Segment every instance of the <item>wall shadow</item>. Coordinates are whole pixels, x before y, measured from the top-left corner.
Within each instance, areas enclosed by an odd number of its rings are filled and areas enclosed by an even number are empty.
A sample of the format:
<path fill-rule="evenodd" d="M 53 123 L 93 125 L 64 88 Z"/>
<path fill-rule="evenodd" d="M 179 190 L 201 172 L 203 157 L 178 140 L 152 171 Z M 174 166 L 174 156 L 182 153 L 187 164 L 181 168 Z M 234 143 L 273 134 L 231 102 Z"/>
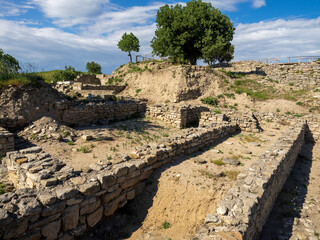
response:
<path fill-rule="evenodd" d="M 301 218 L 301 211 L 307 195 L 308 191 L 309 178 L 312 166 L 313 150 L 315 144 L 314 141 L 307 141 L 302 147 L 295 164 L 289 176 L 277 198 L 269 217 L 269 218 L 263 228 L 259 238 L 261 240 L 279 240 L 290 239 L 293 233 L 294 218 Z"/>
<path fill-rule="evenodd" d="M 94 228 L 90 229 L 83 235 L 77 238 L 80 240 L 104 240 L 102 239 L 114 240 L 127 239 L 142 226 L 144 221 L 147 216 L 149 208 L 152 207 L 154 198 L 157 193 L 158 189 L 159 178 L 164 171 L 174 166 L 178 165 L 186 160 L 199 156 L 204 152 L 210 150 L 210 148 L 219 144 L 225 141 L 231 137 L 240 133 L 240 131 L 238 131 L 227 137 L 216 140 L 213 144 L 194 153 L 173 159 L 172 162 L 157 169 L 154 172 L 145 182 L 145 186 L 142 193 L 140 194 L 134 199 L 130 201 L 122 208 L 117 210 L 116 213 L 109 217 L 104 217 Z"/>

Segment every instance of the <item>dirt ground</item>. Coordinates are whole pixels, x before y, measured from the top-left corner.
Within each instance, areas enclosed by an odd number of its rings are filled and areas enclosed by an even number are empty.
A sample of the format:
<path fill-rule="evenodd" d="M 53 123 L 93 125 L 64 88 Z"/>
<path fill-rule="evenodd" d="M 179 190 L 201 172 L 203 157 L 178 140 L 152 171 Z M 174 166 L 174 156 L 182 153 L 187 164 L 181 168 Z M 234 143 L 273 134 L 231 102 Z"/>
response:
<path fill-rule="evenodd" d="M 244 133 L 239 133 L 233 136 L 215 143 L 211 148 L 205 149 L 194 154 L 180 158 L 168 165 L 156 170 L 150 179 L 148 179 L 144 192 L 139 195 L 122 209 L 118 210 L 116 214 L 110 218 L 106 219 L 79 239 L 128 239 L 132 240 L 157 239 L 173 240 L 188 239 L 192 239 L 199 227 L 203 222 L 207 214 L 215 212 L 217 201 L 221 199 L 222 195 L 230 188 L 236 179 L 237 175 L 253 163 L 282 133 L 288 127 L 273 123 L 269 123 L 263 126 L 269 130 L 257 134 Z M 235 160 L 235 165 L 225 164 L 223 159 L 231 159 Z"/>

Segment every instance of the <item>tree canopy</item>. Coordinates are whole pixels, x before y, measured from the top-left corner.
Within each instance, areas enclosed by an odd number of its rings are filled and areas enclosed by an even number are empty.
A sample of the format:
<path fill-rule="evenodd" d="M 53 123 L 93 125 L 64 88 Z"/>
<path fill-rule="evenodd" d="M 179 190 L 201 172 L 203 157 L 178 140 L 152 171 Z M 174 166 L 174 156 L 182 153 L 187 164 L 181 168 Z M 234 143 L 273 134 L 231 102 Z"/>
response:
<path fill-rule="evenodd" d="M 16 74 L 20 68 L 19 62 L 12 56 L 8 54 L 4 54 L 3 50 L 1 48 L 0 50 L 0 81 L 1 79 L 3 80 L 8 79 L 12 74 Z"/>
<path fill-rule="evenodd" d="M 86 67 L 86 68 L 88 72 L 88 73 L 95 74 L 99 74 L 103 73 L 101 71 L 101 65 L 93 61 L 91 62 L 87 62 Z"/>
<path fill-rule="evenodd" d="M 132 51 L 139 52 L 140 45 L 139 44 L 139 39 L 132 33 L 129 34 L 125 33 L 124 33 L 121 39 L 118 43 L 118 45 L 117 45 L 119 49 L 125 52 L 128 52 L 128 56 L 130 57 L 130 63 L 132 63 L 132 57 L 131 53 Z"/>
<path fill-rule="evenodd" d="M 233 57 L 234 47 L 231 43 L 235 29 L 229 18 L 216 8 L 212 7 L 211 3 L 206 3 L 199 0 L 192 0 L 184 6 L 178 4 L 174 6 L 165 5 L 158 10 L 156 19 L 157 27 L 155 32 L 155 36 L 151 42 L 151 46 L 154 54 L 164 57 L 168 56 L 175 61 L 184 61 L 188 60 L 191 64 L 196 64 L 197 60 L 202 59 L 209 64 L 213 64 L 217 62 L 226 62 L 232 60 Z"/>

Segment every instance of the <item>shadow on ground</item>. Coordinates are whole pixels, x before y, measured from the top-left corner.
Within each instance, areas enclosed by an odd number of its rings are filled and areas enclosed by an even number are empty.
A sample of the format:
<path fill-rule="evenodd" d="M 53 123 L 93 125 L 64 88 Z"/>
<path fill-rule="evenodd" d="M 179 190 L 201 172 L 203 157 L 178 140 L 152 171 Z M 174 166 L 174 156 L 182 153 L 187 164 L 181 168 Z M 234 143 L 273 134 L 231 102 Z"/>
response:
<path fill-rule="evenodd" d="M 279 195 L 271 212 L 269 218 L 267 222 L 264 226 L 259 239 L 262 240 L 284 240 L 288 239 L 292 236 L 293 230 L 294 219 L 297 218 L 299 219 L 303 205 L 305 201 L 308 190 L 308 185 L 310 180 L 309 177 L 311 169 L 313 156 L 312 155 L 314 143 L 307 142 L 303 146 L 296 162 L 282 190 Z"/>

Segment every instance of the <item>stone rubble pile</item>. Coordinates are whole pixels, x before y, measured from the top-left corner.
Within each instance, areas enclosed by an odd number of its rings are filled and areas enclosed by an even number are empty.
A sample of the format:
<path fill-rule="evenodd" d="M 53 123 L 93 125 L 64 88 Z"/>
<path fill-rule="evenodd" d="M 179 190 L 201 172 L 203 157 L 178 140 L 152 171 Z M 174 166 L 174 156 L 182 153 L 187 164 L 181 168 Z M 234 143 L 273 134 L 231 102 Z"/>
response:
<path fill-rule="evenodd" d="M 47 139 L 62 141 L 60 140 L 71 141 L 75 141 L 77 137 L 77 135 L 76 130 L 73 129 L 64 125 L 49 117 L 42 117 L 42 118 L 32 123 L 27 127 L 23 130 L 18 133 L 18 136 L 20 136 L 24 138 L 29 140 L 44 141 L 49 140 Z"/>

